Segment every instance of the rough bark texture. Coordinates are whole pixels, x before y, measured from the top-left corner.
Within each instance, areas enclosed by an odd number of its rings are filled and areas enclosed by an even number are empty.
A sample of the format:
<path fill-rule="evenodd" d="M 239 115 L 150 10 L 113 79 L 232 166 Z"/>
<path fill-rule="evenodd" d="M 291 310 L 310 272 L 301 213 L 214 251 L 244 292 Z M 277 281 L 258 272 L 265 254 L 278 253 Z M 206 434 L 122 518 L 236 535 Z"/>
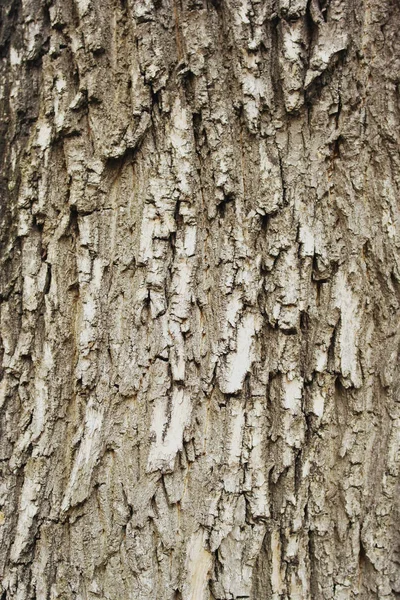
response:
<path fill-rule="evenodd" d="M 1 299 L 2 371 L 1 398 L 0 569 L 3 600 L 70 600 L 391 599 L 400 598 L 399 455 L 400 179 L 399 137 L 400 5 L 393 0 L 2 0 L 0 42 L 1 76 Z"/>

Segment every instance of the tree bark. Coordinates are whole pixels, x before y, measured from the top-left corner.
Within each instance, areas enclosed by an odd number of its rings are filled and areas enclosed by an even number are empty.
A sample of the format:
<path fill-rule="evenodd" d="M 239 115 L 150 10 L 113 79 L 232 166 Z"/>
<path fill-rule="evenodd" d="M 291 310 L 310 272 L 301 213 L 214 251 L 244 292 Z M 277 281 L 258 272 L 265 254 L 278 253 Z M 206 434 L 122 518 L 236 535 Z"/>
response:
<path fill-rule="evenodd" d="M 2 600 L 217 600 L 400 599 L 400 425 L 398 360 L 400 339 L 400 158 L 399 154 L 400 4 L 389 0 L 2 0 L 0 37 L 1 81 L 1 317 L 0 568 Z"/>

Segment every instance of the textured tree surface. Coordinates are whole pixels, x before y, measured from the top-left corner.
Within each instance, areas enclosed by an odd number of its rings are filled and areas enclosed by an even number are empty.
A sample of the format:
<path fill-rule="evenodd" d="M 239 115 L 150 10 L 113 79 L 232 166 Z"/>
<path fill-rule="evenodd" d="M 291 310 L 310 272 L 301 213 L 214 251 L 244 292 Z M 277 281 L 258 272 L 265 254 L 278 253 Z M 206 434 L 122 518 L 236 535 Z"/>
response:
<path fill-rule="evenodd" d="M 0 571 L 2 600 L 221 600 L 400 599 L 400 375 L 398 369 L 400 334 L 400 103 L 400 3 L 394 0 L 1 0 L 0 58 L 1 62 L 1 312 Z"/>

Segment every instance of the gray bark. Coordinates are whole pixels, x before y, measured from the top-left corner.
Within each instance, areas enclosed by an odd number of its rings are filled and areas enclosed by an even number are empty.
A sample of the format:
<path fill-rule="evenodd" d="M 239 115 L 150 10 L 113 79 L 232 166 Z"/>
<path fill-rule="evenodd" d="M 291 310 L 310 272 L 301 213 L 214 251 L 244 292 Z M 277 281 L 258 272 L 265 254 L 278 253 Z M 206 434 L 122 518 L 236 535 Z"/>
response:
<path fill-rule="evenodd" d="M 213 600 L 394 599 L 400 597 L 399 408 L 400 279 L 399 142 L 400 4 L 393 0 L 2 0 L 0 39 L 1 283 L 0 568 L 2 600 Z"/>

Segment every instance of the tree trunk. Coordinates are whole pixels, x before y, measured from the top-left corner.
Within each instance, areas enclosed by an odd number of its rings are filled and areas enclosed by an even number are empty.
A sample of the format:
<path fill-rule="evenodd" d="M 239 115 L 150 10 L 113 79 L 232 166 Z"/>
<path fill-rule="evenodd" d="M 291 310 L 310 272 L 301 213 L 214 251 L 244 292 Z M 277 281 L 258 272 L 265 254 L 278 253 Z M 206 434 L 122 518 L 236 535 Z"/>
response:
<path fill-rule="evenodd" d="M 1 600 L 219 600 L 400 599 L 400 418 L 398 361 L 400 340 L 400 161 L 399 150 L 400 4 L 394 0 L 1 0 L 1 331 L 2 335 L 0 533 Z"/>

